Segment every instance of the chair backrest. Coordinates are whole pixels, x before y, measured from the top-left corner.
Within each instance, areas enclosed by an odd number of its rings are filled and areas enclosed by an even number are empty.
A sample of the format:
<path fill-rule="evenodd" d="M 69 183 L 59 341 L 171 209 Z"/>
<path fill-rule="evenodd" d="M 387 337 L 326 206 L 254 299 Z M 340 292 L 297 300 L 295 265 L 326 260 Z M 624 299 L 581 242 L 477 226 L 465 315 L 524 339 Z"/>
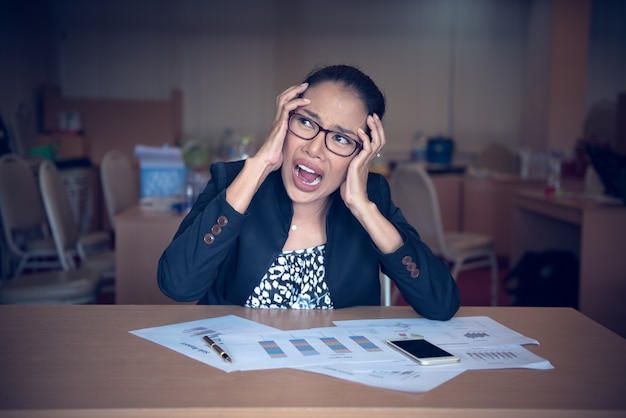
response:
<path fill-rule="evenodd" d="M 64 269 L 68 270 L 75 267 L 70 261 L 72 256 L 77 250 L 80 237 L 80 232 L 72 211 L 71 203 L 61 176 L 55 165 L 51 161 L 47 160 L 42 162 L 39 168 L 39 180 L 41 192 L 45 209 L 59 257 L 63 264 Z"/>
<path fill-rule="evenodd" d="M 447 255 L 443 227 L 436 190 L 430 176 L 420 164 L 408 163 L 396 165 L 391 177 L 390 185 L 393 201 L 401 210 L 406 219 L 418 232 L 423 240 L 436 255 Z"/>
<path fill-rule="evenodd" d="M 117 150 L 113 150 L 106 153 L 102 160 L 100 170 L 102 187 L 108 215 L 111 226 L 114 228 L 114 217 L 120 212 L 138 203 L 139 201 L 139 186 L 137 176 L 129 158 L 123 153 Z"/>
<path fill-rule="evenodd" d="M 42 231 L 46 226 L 46 216 L 35 177 L 27 162 L 21 157 L 15 154 L 5 154 L 0 159 L 0 212 L 5 238 L 12 252 L 18 254 L 22 252 L 20 246 L 14 241 L 14 233 L 20 231 Z"/>

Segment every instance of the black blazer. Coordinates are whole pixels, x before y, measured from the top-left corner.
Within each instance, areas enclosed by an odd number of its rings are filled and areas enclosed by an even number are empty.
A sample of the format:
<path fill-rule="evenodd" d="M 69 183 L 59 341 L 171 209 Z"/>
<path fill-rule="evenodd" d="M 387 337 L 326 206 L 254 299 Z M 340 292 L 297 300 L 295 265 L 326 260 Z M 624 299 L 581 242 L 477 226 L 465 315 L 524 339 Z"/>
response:
<path fill-rule="evenodd" d="M 227 203 L 225 190 L 241 170 L 244 161 L 227 163 L 215 163 L 211 168 L 212 177 L 159 260 L 158 273 L 158 284 L 163 293 L 177 301 L 198 301 L 202 304 L 244 304 L 282 249 L 287 238 L 293 213 L 292 203 L 287 194 L 279 171 L 271 172 L 252 200 L 245 215 L 238 213 Z M 365 230 L 345 205 L 338 190 L 332 195 L 326 219 L 327 237 L 325 256 L 325 278 L 335 308 L 380 304 L 379 268 L 394 281 L 406 301 L 420 314 L 427 318 L 446 320 L 455 314 L 459 306 L 459 296 L 457 286 L 448 269 L 421 240 L 418 234 L 391 200 L 388 183 L 382 175 L 370 173 L 367 186 L 368 195 L 387 219 L 395 225 L 405 244 L 392 254 L 382 254 L 373 243 Z"/>

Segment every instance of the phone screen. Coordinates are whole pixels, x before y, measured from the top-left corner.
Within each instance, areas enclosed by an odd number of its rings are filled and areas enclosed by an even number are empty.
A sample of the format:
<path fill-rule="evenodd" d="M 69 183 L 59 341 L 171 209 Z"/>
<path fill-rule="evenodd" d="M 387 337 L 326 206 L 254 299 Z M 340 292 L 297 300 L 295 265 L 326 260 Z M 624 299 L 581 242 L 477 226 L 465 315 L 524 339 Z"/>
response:
<path fill-rule="evenodd" d="M 451 354 L 439 347 L 423 339 L 415 339 L 411 340 L 399 340 L 387 341 L 388 344 L 415 359 L 422 364 L 441 364 L 458 362 L 459 358 Z"/>

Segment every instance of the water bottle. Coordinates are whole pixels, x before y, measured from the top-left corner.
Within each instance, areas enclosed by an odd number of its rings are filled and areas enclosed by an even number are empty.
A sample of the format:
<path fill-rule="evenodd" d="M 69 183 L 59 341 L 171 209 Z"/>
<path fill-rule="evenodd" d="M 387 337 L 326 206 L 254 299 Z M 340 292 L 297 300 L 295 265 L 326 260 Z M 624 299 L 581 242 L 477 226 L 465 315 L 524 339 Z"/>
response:
<path fill-rule="evenodd" d="M 426 136 L 420 131 L 418 131 L 414 134 L 411 155 L 411 161 L 426 161 L 427 140 Z"/>
<path fill-rule="evenodd" d="M 185 189 L 185 208 L 187 212 L 190 211 L 194 203 L 195 198 L 194 187 L 192 183 L 187 183 Z"/>
<path fill-rule="evenodd" d="M 250 137 L 246 136 L 242 136 L 239 143 L 238 150 L 238 158 L 241 159 L 246 159 L 251 156 L 250 155 Z"/>
<path fill-rule="evenodd" d="M 235 150 L 233 149 L 233 145 L 234 131 L 230 128 L 226 128 L 223 133 L 220 139 L 219 150 L 218 155 L 219 153 L 219 160 L 224 161 L 230 161 L 234 159 Z"/>
<path fill-rule="evenodd" d="M 554 152 L 552 152 L 549 157 L 548 164 L 548 172 L 546 185 L 545 190 L 546 197 L 550 198 L 562 195 L 561 182 L 561 154 Z"/>

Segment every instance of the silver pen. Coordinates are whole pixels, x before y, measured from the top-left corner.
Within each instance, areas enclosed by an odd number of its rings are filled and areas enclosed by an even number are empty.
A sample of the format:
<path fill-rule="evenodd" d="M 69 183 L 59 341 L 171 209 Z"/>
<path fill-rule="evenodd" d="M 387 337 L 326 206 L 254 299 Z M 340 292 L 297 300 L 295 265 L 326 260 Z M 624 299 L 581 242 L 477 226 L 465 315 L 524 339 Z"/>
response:
<path fill-rule="evenodd" d="M 230 356 L 220 347 L 210 338 L 207 336 L 203 336 L 203 338 L 209 345 L 221 358 L 230 363 L 232 363 L 232 360 Z"/>

